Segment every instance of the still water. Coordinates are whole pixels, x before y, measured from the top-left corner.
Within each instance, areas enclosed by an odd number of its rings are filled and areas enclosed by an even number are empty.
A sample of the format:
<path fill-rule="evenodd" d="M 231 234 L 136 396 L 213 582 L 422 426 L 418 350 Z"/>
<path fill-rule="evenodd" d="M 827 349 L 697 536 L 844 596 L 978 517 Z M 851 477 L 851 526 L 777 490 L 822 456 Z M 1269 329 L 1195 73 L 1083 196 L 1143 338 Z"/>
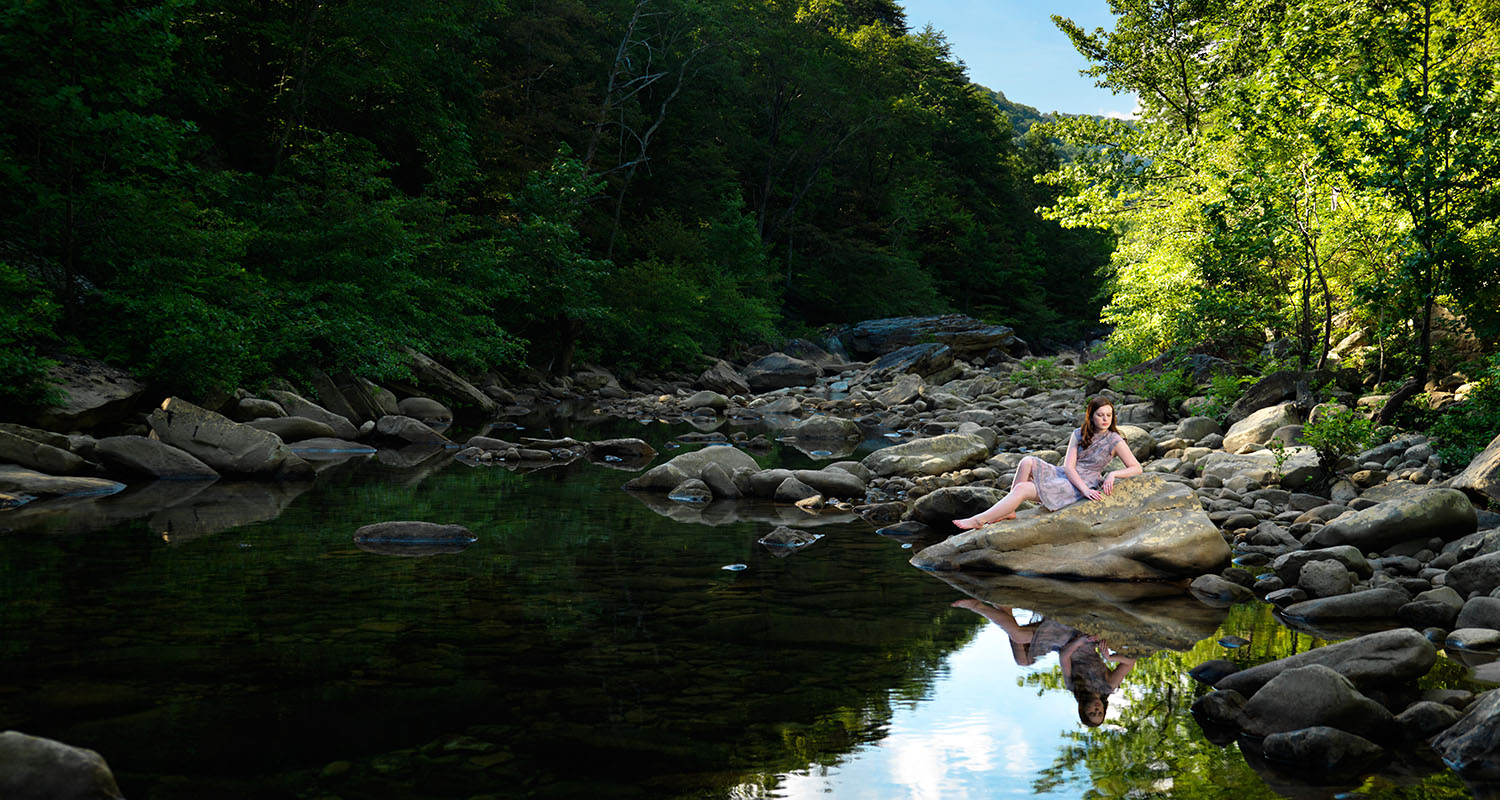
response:
<path fill-rule="evenodd" d="M 1186 711 L 1199 690 L 1183 671 L 1227 652 L 1216 640 L 1231 633 L 1253 641 L 1242 655 L 1260 661 L 1315 643 L 1276 626 L 1262 606 L 1213 609 L 1100 599 L 1102 627 L 1141 624 L 1144 638 L 1179 646 L 1140 659 L 1099 728 L 1084 728 L 1053 651 L 1022 667 L 1002 627 L 952 604 L 963 592 L 906 564 L 912 550 L 854 517 L 743 503 L 698 510 L 619 490 L 631 474 L 586 462 L 532 472 L 462 465 L 445 453 L 387 453 L 331 465 L 312 486 L 162 484 L 74 504 L 65 514 L 34 508 L 0 513 L 0 725 L 94 749 L 104 755 L 131 800 L 203 798 L 658 798 L 1273 797 L 1286 793 L 1236 750 L 1206 742 Z M 466 525 L 479 540 L 461 553 L 409 558 L 363 551 L 351 541 L 356 527 L 397 518 Z M 1457 778 L 1429 763 L 1405 775 L 1301 796 L 1466 796 Z M 566 432 L 585 439 L 640 435 L 664 451 L 677 429 L 615 423 Z M 824 535 L 815 543 L 785 558 L 755 541 L 783 523 Z M 758 456 L 763 466 L 814 464 L 788 447 Z"/>

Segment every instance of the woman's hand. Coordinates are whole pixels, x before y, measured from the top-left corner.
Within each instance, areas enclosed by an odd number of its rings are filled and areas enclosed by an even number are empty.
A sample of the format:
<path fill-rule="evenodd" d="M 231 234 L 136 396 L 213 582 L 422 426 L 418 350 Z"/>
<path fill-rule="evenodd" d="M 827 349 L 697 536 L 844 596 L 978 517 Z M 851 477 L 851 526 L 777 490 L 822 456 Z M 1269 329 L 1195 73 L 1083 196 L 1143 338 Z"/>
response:
<path fill-rule="evenodd" d="M 1115 473 L 1111 473 L 1106 476 L 1102 484 L 1101 491 L 1106 495 L 1111 494 L 1115 483 Z"/>
<path fill-rule="evenodd" d="M 1092 488 L 1087 488 L 1083 490 L 1083 495 L 1090 500 L 1100 500 L 1103 496 L 1100 491 Z"/>

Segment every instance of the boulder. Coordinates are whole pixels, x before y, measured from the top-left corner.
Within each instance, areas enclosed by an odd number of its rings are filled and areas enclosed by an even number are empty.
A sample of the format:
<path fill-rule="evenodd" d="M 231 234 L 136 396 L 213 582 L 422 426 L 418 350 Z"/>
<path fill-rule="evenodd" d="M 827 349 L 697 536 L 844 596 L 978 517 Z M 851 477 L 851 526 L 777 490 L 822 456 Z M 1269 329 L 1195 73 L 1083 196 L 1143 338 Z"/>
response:
<path fill-rule="evenodd" d="M 1178 425 L 1177 436 L 1195 442 L 1209 435 L 1222 433 L 1222 429 L 1218 422 L 1211 417 L 1193 416 L 1181 420 Z"/>
<path fill-rule="evenodd" d="M 363 526 L 355 531 L 353 541 L 363 550 L 389 555 L 420 556 L 460 552 L 476 541 L 477 537 L 467 528 L 457 525 L 449 525 L 420 521 L 390 521 Z"/>
<path fill-rule="evenodd" d="M 1334 622 L 1362 621 L 1395 618 L 1401 609 L 1410 599 L 1409 595 L 1397 588 L 1379 587 L 1346 594 L 1307 600 L 1287 606 L 1281 611 L 1285 616 L 1312 624 Z"/>
<path fill-rule="evenodd" d="M 1250 588 L 1229 580 L 1217 574 L 1209 573 L 1193 579 L 1188 588 L 1193 596 L 1210 605 L 1222 607 L 1244 602 L 1255 601 L 1256 595 Z"/>
<path fill-rule="evenodd" d="M 651 469 L 623 485 L 627 489 L 654 491 L 669 491 L 688 478 L 702 479 L 701 470 L 709 463 L 717 463 L 728 475 L 734 475 L 737 470 L 761 471 L 759 467 L 751 456 L 733 447 L 713 446 L 682 454 L 665 463 Z"/>
<path fill-rule="evenodd" d="M 1470 495 L 1494 503 L 1500 502 L 1500 435 L 1497 435 L 1484 450 L 1474 457 L 1462 472 L 1450 479 L 1446 485 Z"/>
<path fill-rule="evenodd" d="M 892 378 L 898 375 L 911 374 L 926 378 L 943 372 L 953 366 L 954 360 L 953 351 L 945 345 L 929 342 L 907 346 L 881 356 L 871 366 L 866 376 L 866 380 L 878 380 Z"/>
<path fill-rule="evenodd" d="M 342 386 L 326 373 L 316 368 L 306 370 L 318 404 L 332 413 L 348 420 L 356 426 L 366 421 L 378 419 L 379 413 L 371 414 L 367 404 L 361 403 L 362 409 L 357 409 L 347 396 Z M 344 385 L 352 386 L 352 382 L 346 381 Z"/>
<path fill-rule="evenodd" d="M 0 462 L 8 462 L 55 475 L 70 475 L 85 470 L 87 464 L 84 459 L 65 449 L 5 430 L 0 430 Z"/>
<path fill-rule="evenodd" d="M 282 479 L 309 479 L 313 477 L 313 469 L 297 456 L 274 434 L 241 424 L 172 396 L 150 414 L 149 423 L 159 440 L 189 453 L 220 473 L 261 476 Z"/>
<path fill-rule="evenodd" d="M 231 410 L 236 421 L 247 422 L 259 419 L 273 419 L 287 416 L 286 411 L 277 403 L 273 400 L 253 397 L 243 397 L 236 402 Z"/>
<path fill-rule="evenodd" d="M 23 495 L 38 499 L 64 497 L 114 494 L 124 489 L 124 484 L 105 479 L 75 476 L 53 476 L 15 465 L 0 464 L 0 494 L 16 496 Z"/>
<path fill-rule="evenodd" d="M 669 499 L 683 503 L 707 503 L 713 500 L 714 494 L 712 490 L 703 480 L 696 478 L 690 478 L 683 481 L 668 492 Z"/>
<path fill-rule="evenodd" d="M 464 408 L 476 410 L 479 416 L 491 416 L 500 410 L 496 402 L 473 385 L 434 360 L 410 348 L 403 348 L 408 357 L 410 365 L 422 387 L 434 390 L 439 394 L 446 396 Z"/>
<path fill-rule="evenodd" d="M 982 437 L 963 434 L 947 434 L 939 436 L 911 441 L 875 451 L 861 461 L 862 465 L 877 477 L 936 475 L 977 465 L 989 457 L 989 451 Z"/>
<path fill-rule="evenodd" d="M 1475 592 L 1487 594 L 1500 586 L 1500 552 L 1494 552 L 1460 562 L 1450 569 L 1445 578 L 1445 584 L 1464 597 Z"/>
<path fill-rule="evenodd" d="M 742 375 L 750 390 L 758 393 L 772 391 L 782 388 L 813 385 L 822 374 L 822 368 L 808 362 L 793 358 L 783 353 L 776 352 L 757 360 L 746 367 Z"/>
<path fill-rule="evenodd" d="M 1486 628 L 1500 630 L 1500 597 L 1484 596 L 1476 596 L 1468 600 L 1463 606 L 1452 627 L 1460 629 L 1467 628 Z"/>
<path fill-rule="evenodd" d="M 956 486 L 939 488 L 920 497 L 907 515 L 909 519 L 918 521 L 944 533 L 956 533 L 959 529 L 952 527 L 953 520 L 972 516 L 982 512 L 1004 497 L 1004 492 L 994 488 L 974 486 Z"/>
<path fill-rule="evenodd" d="M 454 419 L 454 412 L 443 404 L 430 398 L 422 397 L 408 397 L 399 401 L 397 405 L 397 415 L 410 417 L 429 425 L 440 425 L 445 426 L 451 424 Z"/>
<path fill-rule="evenodd" d="M 1247 444 L 1264 444 L 1269 441 L 1276 430 L 1284 426 L 1297 424 L 1301 421 L 1293 403 L 1283 403 L 1256 411 L 1232 425 L 1224 435 L 1223 448 L 1226 452 L 1234 453 Z"/>
<path fill-rule="evenodd" d="M 798 422 L 783 431 L 783 435 L 801 441 L 852 441 L 862 438 L 862 434 L 857 423 L 850 419 L 823 415 L 818 415 Z"/>
<path fill-rule="evenodd" d="M 594 459 L 604 459 L 612 457 L 627 461 L 648 459 L 656 456 L 659 452 L 646 442 L 637 438 L 617 438 L 587 443 L 587 449 L 590 457 Z"/>
<path fill-rule="evenodd" d="M 710 390 L 702 390 L 684 399 L 681 404 L 683 408 L 688 409 L 708 408 L 718 412 L 724 411 L 729 405 L 729 400 L 724 394 Z"/>
<path fill-rule="evenodd" d="M 1243 731 L 1254 736 L 1265 736 L 1276 733 L 1325 726 L 1383 741 L 1392 739 L 1398 728 L 1390 711 L 1361 693 L 1349 679 L 1329 667 L 1318 663 L 1284 670 L 1249 697 L 1239 719 Z"/>
<path fill-rule="evenodd" d="M 1155 438 L 1146 430 L 1135 425 L 1123 424 L 1116 428 L 1138 460 L 1143 463 L 1152 457 L 1156 442 Z M 1059 451 L 1066 451 L 1067 444 L 1065 441 Z"/>
<path fill-rule="evenodd" d="M 1213 685 L 1218 689 L 1231 689 L 1247 696 L 1255 694 L 1268 682 L 1286 670 L 1316 664 L 1325 666 L 1344 676 L 1362 691 L 1418 679 L 1427 673 L 1436 662 L 1437 650 L 1420 632 L 1407 628 L 1396 628 L 1305 651 L 1283 659 L 1254 666 L 1226 676 Z"/>
<path fill-rule="evenodd" d="M 1347 544 L 1364 551 L 1379 551 L 1393 544 L 1411 539 L 1424 539 L 1437 537 L 1449 542 L 1477 530 L 1477 516 L 1466 495 L 1452 488 L 1434 488 L 1384 502 L 1363 510 L 1341 515 L 1316 532 L 1309 541 L 1310 546 L 1324 547 Z"/>
<path fill-rule="evenodd" d="M 306 418 L 328 425 L 334 437 L 351 440 L 357 439 L 359 435 L 358 429 L 350 419 L 335 413 L 292 392 L 268 389 L 267 393 L 283 407 L 289 416 Z"/>
<path fill-rule="evenodd" d="M 1324 560 L 1336 561 L 1348 570 L 1362 577 L 1369 577 L 1373 572 L 1373 568 L 1358 549 L 1350 546 L 1338 546 L 1313 550 L 1298 550 L 1276 557 L 1271 563 L 1271 568 L 1282 581 L 1289 585 L 1298 583 L 1303 568 L 1310 562 Z"/>
<path fill-rule="evenodd" d="M 1500 780 L 1500 691 L 1485 692 L 1470 708 L 1462 719 L 1431 740 L 1430 746 L 1449 766 L 1466 778 L 1476 778 L 1486 780 Z"/>
<path fill-rule="evenodd" d="M 116 436 L 98 440 L 95 450 L 96 455 L 103 464 L 113 470 L 150 477 L 155 479 L 178 480 L 216 479 L 219 473 L 189 453 L 158 440 L 139 436 Z"/>
<path fill-rule="evenodd" d="M 287 444 L 313 438 L 330 437 L 339 438 L 331 426 L 325 423 L 302 416 L 289 416 L 284 417 L 254 420 L 244 423 L 256 429 L 271 432 Z"/>
<path fill-rule="evenodd" d="M 721 359 L 698 377 L 697 385 L 705 389 L 721 393 L 729 396 L 750 394 L 751 390 L 744 377 L 738 372 L 726 361 Z"/>
<path fill-rule="evenodd" d="M 1023 512 L 1016 518 L 954 536 L 919 552 L 910 562 L 919 567 L 932 570 L 979 569 L 1094 580 L 1172 580 L 1217 570 L 1229 560 L 1230 550 L 1188 487 L 1148 474 L 1118 481 L 1112 494 L 1101 500 L 1081 502 L 1055 512 L 1035 508 Z"/>
<path fill-rule="evenodd" d="M 8 800 L 123 800 L 123 796 L 104 759 L 95 751 L 71 746 L 54 740 L 32 736 L 11 730 L 0 733 L 0 796 Z"/>
<path fill-rule="evenodd" d="M 1231 407 L 1226 418 L 1231 427 L 1258 411 L 1296 397 L 1297 393 L 1297 383 L 1303 379 L 1303 373 L 1291 370 L 1284 370 L 1267 375 L 1248 389 Z"/>
<path fill-rule="evenodd" d="M 969 359 L 987 354 L 993 349 L 1008 350 L 1017 342 L 1013 330 L 1005 326 L 989 324 L 965 315 L 953 314 L 937 316 L 889 318 L 861 322 L 841 333 L 840 338 L 855 358 L 874 358 L 912 344 L 934 342 L 947 346 L 956 356 Z"/>
<path fill-rule="evenodd" d="M 1296 583 L 1312 598 L 1325 598 L 1351 593 L 1353 582 L 1349 571 L 1341 564 L 1334 560 L 1318 560 L 1309 562 L 1303 565 Z"/>
<path fill-rule="evenodd" d="M 63 356 L 48 372 L 48 379 L 66 399 L 60 405 L 47 408 L 37 416 L 36 422 L 40 427 L 57 431 L 88 430 L 100 425 L 122 420 L 148 404 L 146 397 L 147 386 L 125 370 L 91 359 Z"/>
<path fill-rule="evenodd" d="M 369 414 L 369 419 L 378 419 L 379 416 L 400 414 L 399 401 L 394 393 L 362 377 L 353 377 L 346 391 L 351 403 L 365 409 Z"/>
<path fill-rule="evenodd" d="M 773 495 L 773 499 L 776 503 L 791 504 L 820 495 L 817 490 L 793 476 L 787 476 L 776 489 Z"/>
<path fill-rule="evenodd" d="M 800 530 L 778 525 L 774 530 L 757 540 L 762 545 L 779 557 L 783 557 L 803 548 L 821 538 L 823 534 L 815 534 L 804 530 Z"/>
<path fill-rule="evenodd" d="M 854 501 L 863 501 L 866 489 L 865 481 L 847 471 L 839 469 L 822 469 L 820 470 L 796 470 L 792 473 L 795 478 L 813 488 L 826 497 L 834 497 Z"/>
<path fill-rule="evenodd" d="M 451 443 L 449 439 L 419 420 L 405 416 L 395 416 L 387 415 L 379 418 L 376 422 L 375 432 L 382 438 L 412 444 L 429 444 L 446 445 Z"/>
<path fill-rule="evenodd" d="M 1383 756 L 1385 751 L 1382 747 L 1354 733 L 1327 726 L 1314 726 L 1307 728 L 1276 733 L 1266 736 L 1262 743 L 1262 752 L 1267 760 L 1318 774 L 1336 773 L 1345 774 L 1363 772 Z"/>

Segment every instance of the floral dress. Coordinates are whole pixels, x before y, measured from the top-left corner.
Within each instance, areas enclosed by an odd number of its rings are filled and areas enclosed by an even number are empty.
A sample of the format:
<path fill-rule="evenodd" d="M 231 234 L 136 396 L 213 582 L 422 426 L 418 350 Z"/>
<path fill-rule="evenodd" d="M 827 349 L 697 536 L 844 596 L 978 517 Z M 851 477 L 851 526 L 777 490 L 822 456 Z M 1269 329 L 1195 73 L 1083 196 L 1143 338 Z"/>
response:
<path fill-rule="evenodd" d="M 1095 437 L 1094 441 L 1086 448 L 1079 445 L 1081 438 L 1081 429 L 1074 429 L 1069 447 L 1078 447 L 1075 462 L 1076 472 L 1089 487 L 1097 489 L 1103 484 L 1102 470 L 1112 461 L 1115 446 L 1124 440 L 1118 433 L 1110 432 Z M 1033 469 L 1033 480 L 1036 484 L 1040 503 L 1049 510 L 1055 511 L 1084 499 L 1084 495 L 1073 485 L 1062 468 L 1035 458 Z"/>

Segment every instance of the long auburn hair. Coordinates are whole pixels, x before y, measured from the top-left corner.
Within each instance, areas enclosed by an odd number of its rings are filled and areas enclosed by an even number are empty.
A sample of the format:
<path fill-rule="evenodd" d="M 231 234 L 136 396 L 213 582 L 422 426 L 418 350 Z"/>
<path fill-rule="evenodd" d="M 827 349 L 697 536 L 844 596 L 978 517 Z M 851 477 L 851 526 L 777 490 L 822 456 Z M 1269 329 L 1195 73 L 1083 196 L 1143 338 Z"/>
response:
<path fill-rule="evenodd" d="M 1081 428 L 1081 437 L 1080 448 L 1087 448 L 1093 441 L 1095 434 L 1092 422 L 1092 415 L 1099 407 L 1108 406 L 1116 410 L 1116 414 L 1112 414 L 1108 431 L 1118 434 L 1117 421 L 1117 408 L 1111 399 L 1103 395 L 1097 395 L 1088 401 Z"/>

